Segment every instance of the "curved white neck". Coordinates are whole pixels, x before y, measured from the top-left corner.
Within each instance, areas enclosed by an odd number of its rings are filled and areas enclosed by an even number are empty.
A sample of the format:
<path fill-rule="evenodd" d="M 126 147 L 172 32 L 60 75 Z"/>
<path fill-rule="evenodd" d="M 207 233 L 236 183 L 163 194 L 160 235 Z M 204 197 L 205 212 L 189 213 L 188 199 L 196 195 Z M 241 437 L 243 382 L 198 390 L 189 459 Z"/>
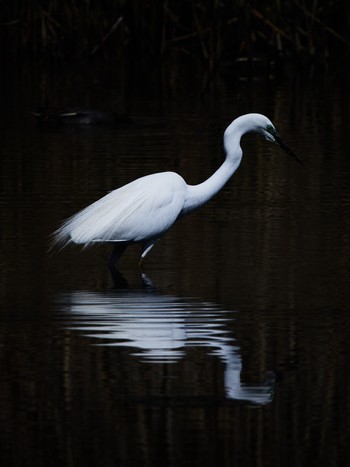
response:
<path fill-rule="evenodd" d="M 242 151 L 238 143 L 238 145 L 233 152 L 227 152 L 225 161 L 223 163 L 213 175 L 203 182 L 197 185 L 188 185 L 187 190 L 187 194 L 184 206 L 181 212 L 181 216 L 189 213 L 200 207 L 207 202 L 220 191 L 235 172 L 239 166 L 242 158 Z"/>

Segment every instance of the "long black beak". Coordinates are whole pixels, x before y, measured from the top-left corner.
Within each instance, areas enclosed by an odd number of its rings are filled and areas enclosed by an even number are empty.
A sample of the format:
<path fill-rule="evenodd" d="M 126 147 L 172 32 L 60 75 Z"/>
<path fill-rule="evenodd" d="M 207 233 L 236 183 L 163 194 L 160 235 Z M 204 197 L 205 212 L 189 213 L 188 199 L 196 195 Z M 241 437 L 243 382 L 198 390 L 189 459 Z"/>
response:
<path fill-rule="evenodd" d="M 274 133 L 273 135 L 276 143 L 288 154 L 294 158 L 302 165 L 304 165 L 304 164 L 300 158 L 285 144 L 277 133 Z"/>

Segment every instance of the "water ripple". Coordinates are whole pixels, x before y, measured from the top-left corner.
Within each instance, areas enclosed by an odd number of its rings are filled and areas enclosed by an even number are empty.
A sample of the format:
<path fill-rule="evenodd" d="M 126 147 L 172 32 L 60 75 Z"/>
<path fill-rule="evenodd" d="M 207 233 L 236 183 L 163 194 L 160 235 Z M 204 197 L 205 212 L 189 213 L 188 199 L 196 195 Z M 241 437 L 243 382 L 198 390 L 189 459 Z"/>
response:
<path fill-rule="evenodd" d="M 267 376 L 266 381 L 260 384 L 249 385 L 241 382 L 242 361 L 238 344 L 232 335 L 232 324 L 235 319 L 235 312 L 223 309 L 215 303 L 200 301 L 193 298 L 183 298 L 146 291 L 114 291 L 101 293 L 80 291 L 60 295 L 57 301 L 60 319 L 64 327 L 81 333 L 85 336 L 95 340 L 94 345 L 121 347 L 128 348 L 131 356 L 145 363 L 159 364 L 164 363 L 177 363 L 185 356 L 188 348 L 204 348 L 208 357 L 218 358 L 223 365 L 225 391 L 228 398 L 253 402 L 257 404 L 265 404 L 271 402 L 273 395 L 273 377 Z"/>

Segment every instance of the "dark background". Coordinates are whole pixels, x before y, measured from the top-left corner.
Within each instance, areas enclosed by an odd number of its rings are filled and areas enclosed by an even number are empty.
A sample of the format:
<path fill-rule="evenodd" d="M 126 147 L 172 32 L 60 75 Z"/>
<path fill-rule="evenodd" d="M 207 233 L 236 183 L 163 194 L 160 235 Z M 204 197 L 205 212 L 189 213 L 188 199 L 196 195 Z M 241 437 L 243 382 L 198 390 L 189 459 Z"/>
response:
<path fill-rule="evenodd" d="M 349 465 L 350 385 L 349 287 L 350 212 L 349 4 L 344 1 L 321 2 L 69 1 L 6 1 L 1 2 L 0 147 L 0 455 L 3 466 L 188 466 L 336 467 Z M 50 235 L 65 219 L 113 189 L 145 174 L 174 169 L 192 184 L 207 178 L 223 161 L 222 133 L 235 116 L 254 111 L 268 115 L 282 136 L 304 162 L 304 168 L 255 134 L 242 140 L 244 155 L 240 168 L 224 189 L 204 208 L 175 225 L 147 257 L 146 270 L 156 286 L 156 291 L 141 290 L 137 247 L 128 249 L 119 266 L 129 283 L 129 291 L 115 291 L 107 266 L 109 246 L 84 250 L 73 248 L 54 254 L 47 253 Z M 129 127 L 39 127 L 30 111 L 43 106 L 106 109 L 132 116 L 136 125 Z M 269 402 L 255 403 L 266 381 L 275 380 Z"/>
<path fill-rule="evenodd" d="M 78 60 L 106 60 L 110 63 L 129 63 L 144 61 L 160 64 L 178 57 L 194 54 L 200 58 L 204 69 L 212 79 L 218 69 L 225 66 L 239 72 L 240 61 L 249 60 L 249 66 L 295 66 L 342 67 L 348 60 L 350 41 L 350 8 L 347 0 L 335 0 L 330 2 L 280 1 L 196 1 L 184 0 L 132 1 L 112 0 L 101 2 L 65 0 L 15 0 L 11 2 L 2 1 L 0 24 L 1 35 L 0 48 L 3 60 L 10 59 L 18 63 L 22 60 L 59 60 L 63 63 L 74 63 Z"/>

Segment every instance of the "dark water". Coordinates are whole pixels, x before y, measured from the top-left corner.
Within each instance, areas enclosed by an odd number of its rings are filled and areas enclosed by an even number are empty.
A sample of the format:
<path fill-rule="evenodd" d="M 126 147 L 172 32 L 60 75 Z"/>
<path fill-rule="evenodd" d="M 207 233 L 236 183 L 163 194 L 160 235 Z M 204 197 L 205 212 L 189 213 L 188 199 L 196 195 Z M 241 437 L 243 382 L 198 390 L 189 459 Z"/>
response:
<path fill-rule="evenodd" d="M 5 466 L 158 466 L 346 466 L 350 459 L 350 326 L 349 281 L 350 228 L 349 83 L 331 77 L 315 80 L 291 76 L 281 79 L 243 81 L 224 76 L 203 99 L 193 78 L 161 82 L 153 77 L 141 86 L 119 77 L 112 86 L 69 77 L 23 74 L 14 82 L 8 79 L 2 95 L 1 150 L 1 222 L 0 419 L 1 463 Z M 284 138 L 306 164 L 303 168 L 279 149 L 255 135 L 246 136 L 242 144 L 245 154 L 241 167 L 221 193 L 199 212 L 181 221 L 157 244 L 148 257 L 144 281 L 137 268 L 139 248 L 130 248 L 118 265 L 130 289 L 118 290 L 120 277 L 112 278 L 107 268 L 108 247 L 48 253 L 49 235 L 64 219 L 112 189 L 144 174 L 173 169 L 193 184 L 205 179 L 222 162 L 222 133 L 235 116 L 253 111 L 269 115 Z M 80 105 L 129 111 L 137 123 L 130 128 L 38 128 L 25 111 L 49 101 L 54 105 Z"/>

